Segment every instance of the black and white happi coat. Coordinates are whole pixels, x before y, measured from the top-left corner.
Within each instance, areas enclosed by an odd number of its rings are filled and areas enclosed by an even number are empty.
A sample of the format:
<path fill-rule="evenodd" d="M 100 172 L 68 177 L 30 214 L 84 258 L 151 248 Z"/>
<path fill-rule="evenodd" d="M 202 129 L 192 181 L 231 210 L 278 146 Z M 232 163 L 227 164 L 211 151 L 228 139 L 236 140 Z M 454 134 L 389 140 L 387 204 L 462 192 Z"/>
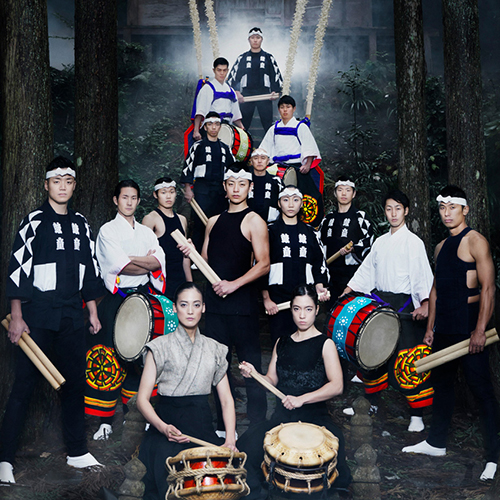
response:
<path fill-rule="evenodd" d="M 94 300 L 105 293 L 99 273 L 91 230 L 84 216 L 71 210 L 65 215 L 60 215 L 55 212 L 47 200 L 43 205 L 25 217 L 22 221 L 15 239 L 9 265 L 6 292 L 8 299 L 21 299 L 24 318 L 30 328 L 41 328 L 58 331 L 62 316 L 74 318 L 75 327 L 83 324 L 82 298 L 86 301 Z"/>
<path fill-rule="evenodd" d="M 242 92 L 244 96 L 258 91 L 263 92 L 264 88 L 268 92 L 280 92 L 283 84 L 283 80 L 277 63 L 273 55 L 262 50 L 258 53 L 248 51 L 240 55 L 231 69 L 229 76 L 228 83 L 234 89 Z"/>
<path fill-rule="evenodd" d="M 235 160 L 229 147 L 220 140 L 214 141 L 210 141 L 207 137 L 193 144 L 190 149 L 183 168 L 180 180 L 181 183 L 193 184 L 196 179 L 203 179 L 208 182 L 213 183 L 222 183 L 224 174 L 226 167 L 232 164 Z"/>
<path fill-rule="evenodd" d="M 254 211 L 260 215 L 263 220 L 269 223 L 274 221 L 279 217 L 278 198 L 282 183 L 279 177 L 270 175 L 267 171 L 264 176 L 257 176 L 252 173 L 253 187 L 248 196 L 248 206 Z"/>
<path fill-rule="evenodd" d="M 271 299 L 276 303 L 284 302 L 291 300 L 293 290 L 297 285 L 306 284 L 328 284 L 329 276 L 320 242 L 316 231 L 310 226 L 301 221 L 294 225 L 286 225 L 281 217 L 276 222 L 269 224 L 270 260 L 271 263 L 267 288 Z"/>

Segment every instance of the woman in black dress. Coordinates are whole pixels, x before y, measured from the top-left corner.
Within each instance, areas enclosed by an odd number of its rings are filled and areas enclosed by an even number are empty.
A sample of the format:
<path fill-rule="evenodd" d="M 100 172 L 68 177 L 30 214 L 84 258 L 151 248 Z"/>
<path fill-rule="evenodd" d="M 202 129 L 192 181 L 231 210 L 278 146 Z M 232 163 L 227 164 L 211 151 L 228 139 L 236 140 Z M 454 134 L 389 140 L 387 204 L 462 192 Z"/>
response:
<path fill-rule="evenodd" d="M 260 467 L 263 457 L 263 440 L 266 432 L 281 423 L 301 421 L 324 426 L 334 434 L 339 440 L 337 463 L 338 477 L 333 484 L 333 488 L 346 488 L 351 480 L 351 474 L 345 460 L 344 440 L 342 432 L 332 421 L 326 406 L 326 401 L 343 392 L 343 379 L 341 366 L 334 342 L 315 328 L 314 322 L 319 309 L 317 293 L 314 286 L 308 285 L 297 286 L 292 295 L 291 309 L 297 331 L 290 336 L 283 336 L 276 342 L 265 378 L 286 395 L 269 421 L 250 427 L 238 442 L 238 449 L 247 453 L 248 457 L 246 468 L 248 473 L 247 481 L 251 489 L 249 499 L 267 499 L 267 493 L 263 487 L 265 483 Z M 247 378 L 254 369 L 250 363 L 242 362 L 240 368 L 242 375 Z"/>

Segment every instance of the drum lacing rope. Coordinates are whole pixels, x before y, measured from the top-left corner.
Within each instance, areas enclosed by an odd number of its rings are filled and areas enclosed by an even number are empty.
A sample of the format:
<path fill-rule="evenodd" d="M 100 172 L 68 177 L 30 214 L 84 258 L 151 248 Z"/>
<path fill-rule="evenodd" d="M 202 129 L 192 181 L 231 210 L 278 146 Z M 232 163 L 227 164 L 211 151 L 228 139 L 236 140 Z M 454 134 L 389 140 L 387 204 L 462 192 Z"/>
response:
<path fill-rule="evenodd" d="M 207 465 L 200 469 L 191 469 L 191 462 L 202 460 L 198 458 L 194 459 L 190 457 L 186 458 L 186 454 L 182 454 L 182 462 L 185 468 L 177 472 L 174 465 L 169 464 L 174 457 L 168 457 L 166 463 L 169 473 L 167 480 L 169 487 L 167 493 L 167 497 L 173 493 L 176 498 L 181 498 L 180 491 L 184 489 L 184 480 L 187 478 L 194 479 L 196 486 L 196 492 L 198 495 L 202 494 L 204 486 L 201 484 L 205 476 L 216 476 L 221 486 L 221 493 L 224 493 L 229 485 L 223 482 L 227 475 L 233 476 L 236 482 L 241 488 L 241 493 L 248 495 L 250 489 L 244 480 L 247 474 L 244 465 L 246 461 L 246 454 L 241 460 L 241 464 L 237 468 L 233 466 L 234 453 L 231 449 L 231 453 L 228 462 L 224 468 L 216 467 L 212 466 L 212 458 L 207 450 L 206 459 Z M 214 457 L 215 460 L 225 457 Z"/>
<path fill-rule="evenodd" d="M 323 479 L 323 487 L 324 491 L 326 482 L 326 489 L 330 489 L 331 485 L 328 479 L 335 469 L 338 461 L 335 459 L 328 464 L 322 467 L 323 472 L 309 473 L 305 470 L 302 472 L 294 472 L 282 469 L 276 461 L 270 459 L 268 455 L 264 455 L 264 461 L 269 469 L 269 473 L 266 479 L 267 482 L 276 486 L 277 486 L 274 475 L 278 473 L 285 478 L 285 482 L 284 491 L 287 492 L 290 486 L 290 480 L 293 479 L 307 482 L 308 494 L 312 494 L 311 485 L 311 481 L 318 479 Z"/>

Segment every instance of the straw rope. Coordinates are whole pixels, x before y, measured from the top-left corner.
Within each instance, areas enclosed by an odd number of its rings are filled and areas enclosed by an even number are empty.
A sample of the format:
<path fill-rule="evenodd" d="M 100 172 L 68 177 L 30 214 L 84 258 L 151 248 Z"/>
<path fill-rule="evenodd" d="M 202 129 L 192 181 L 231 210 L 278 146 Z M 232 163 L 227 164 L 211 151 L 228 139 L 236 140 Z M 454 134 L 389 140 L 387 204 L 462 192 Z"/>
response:
<path fill-rule="evenodd" d="M 217 30 L 215 14 L 214 8 L 214 4 L 213 0 L 205 0 L 205 8 L 207 17 L 211 43 L 212 47 L 213 58 L 214 60 L 219 56 L 220 52 L 219 47 Z"/>
<path fill-rule="evenodd" d="M 196 0 L 189 0 L 189 6 L 191 22 L 192 22 L 194 43 L 196 53 L 198 69 L 199 79 L 203 78 L 202 71 L 202 47 L 201 36 L 200 19 Z"/>

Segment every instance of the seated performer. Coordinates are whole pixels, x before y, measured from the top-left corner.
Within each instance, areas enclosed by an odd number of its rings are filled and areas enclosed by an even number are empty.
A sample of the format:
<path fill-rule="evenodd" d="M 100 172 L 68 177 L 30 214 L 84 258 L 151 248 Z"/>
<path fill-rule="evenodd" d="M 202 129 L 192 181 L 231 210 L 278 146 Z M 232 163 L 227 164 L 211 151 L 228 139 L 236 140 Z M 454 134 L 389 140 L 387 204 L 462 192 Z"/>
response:
<path fill-rule="evenodd" d="M 396 311 L 411 313 L 411 317 L 400 316 L 401 332 L 399 342 L 395 352 L 388 362 L 379 369 L 361 372 L 365 388 L 365 392 L 372 405 L 372 412 L 378 409 L 378 393 L 388 387 L 388 382 L 405 395 L 410 406 L 411 416 L 408 432 L 421 432 L 424 428 L 423 417 L 423 407 L 432 405 L 432 390 L 428 379 L 423 379 L 415 388 L 404 388 L 399 382 L 394 369 L 398 354 L 413 348 L 420 343 L 425 326 L 422 321 L 428 317 L 428 300 L 433 278 L 423 241 L 408 229 L 405 223 L 405 218 L 408 213 L 409 201 L 406 195 L 397 189 L 386 194 L 384 201 L 385 214 L 390 226 L 390 231 L 376 240 L 371 251 L 359 267 L 343 293 L 349 293 L 353 291 L 371 295 L 376 300 L 391 305 Z M 343 412 L 353 414 L 349 408 Z"/>
<path fill-rule="evenodd" d="M 205 308 L 201 291 L 194 283 L 186 283 L 177 288 L 174 309 L 178 315 L 179 325 L 175 331 L 146 344 L 148 351 L 137 398 L 137 407 L 151 425 L 144 438 L 140 448 L 139 458 L 147 468 L 147 473 L 143 481 L 146 487 L 144 500 L 162 500 L 166 498 L 167 482 L 166 458 L 177 455 L 180 451 L 195 446 L 185 437 L 181 437 L 182 433 L 237 451 L 235 444 L 235 408 L 226 373 L 227 369 L 227 347 L 201 334 L 198 325 Z M 217 437 L 214 431 L 208 399 L 212 387 L 216 388 L 221 403 L 226 432 L 225 442 Z M 158 384 L 159 401 L 153 409 L 150 400 L 151 394 L 155 384 Z"/>
<path fill-rule="evenodd" d="M 6 295 L 10 299 L 12 319 L 9 326 L 9 340 L 17 345 L 23 332 L 27 332 L 47 355 L 52 347 L 55 365 L 67 381 L 60 390 L 62 416 L 62 430 L 67 453 L 67 465 L 80 468 L 101 465 L 87 450 L 83 403 L 85 362 L 85 340 L 82 298 L 87 304 L 91 331 L 97 333 L 101 328 L 95 300 L 105 292 L 98 274 L 91 231 L 85 217 L 67 208 L 76 186 L 74 166 L 70 160 L 60 156 L 47 165 L 45 187 L 48 197 L 44 204 L 24 218 L 19 227 L 14 243 L 8 271 L 9 278 L 6 285 Z M 6 408 L 0 433 L 0 481 L 14 484 L 13 464 L 30 399 L 40 373 L 30 359 L 23 353 L 18 352 L 14 383 Z"/>
<path fill-rule="evenodd" d="M 187 233 L 187 218 L 180 214 L 177 214 L 174 210 L 177 195 L 176 188 L 176 183 L 169 177 L 163 177 L 155 181 L 154 191 L 153 195 L 158 200 L 158 207 L 143 218 L 142 224 L 150 228 L 155 233 L 166 256 L 166 277 L 167 275 L 165 295 L 172 301 L 177 287 L 187 281 L 192 281 L 192 276 L 189 258 L 185 257 L 179 250 L 175 241 L 171 236 L 172 232 L 177 229 L 185 236 Z"/>
<path fill-rule="evenodd" d="M 357 269 L 370 250 L 373 243 L 373 227 L 365 212 L 357 209 L 353 202 L 356 195 L 355 183 L 346 176 L 342 176 L 336 181 L 334 194 L 337 201 L 337 212 L 331 212 L 323 219 L 320 229 L 321 240 L 326 249 L 327 259 L 340 250 L 341 256 L 329 265 L 331 299 L 332 305 L 342 293 Z M 350 250 L 345 250 L 345 246 L 352 241 L 353 245 Z"/>
<path fill-rule="evenodd" d="M 200 129 L 202 122 L 210 111 L 216 112 L 220 115 L 221 119 L 225 119 L 231 123 L 243 129 L 245 128 L 242 123 L 241 119 L 242 117 L 238 102 L 237 97 L 233 89 L 225 82 L 228 72 L 229 62 L 224 57 L 218 57 L 213 64 L 213 70 L 215 78 L 213 82 L 207 81 L 200 90 L 196 98 L 194 122 L 193 127 L 193 139 L 197 141 L 201 139 Z"/>
<path fill-rule="evenodd" d="M 115 188 L 113 200 L 117 208 L 117 215 L 113 220 L 103 225 L 98 233 L 96 250 L 102 277 L 108 292 L 98 308 L 102 323 L 102 331 L 94 337 L 88 337 L 85 408 L 87 414 L 101 417 L 101 424 L 94 436 L 94 440 L 107 439 L 112 432 L 111 425 L 120 393 L 124 406 L 137 391 L 140 375 L 140 365 L 122 362 L 116 355 L 113 342 L 113 331 L 117 310 L 128 294 L 135 292 L 148 293 L 154 287 L 163 294 L 165 287 L 165 255 L 153 231 L 135 220 L 134 214 L 140 202 L 140 187 L 132 180 L 122 180 Z"/>
<path fill-rule="evenodd" d="M 269 225 L 270 263 L 270 269 L 268 281 L 262 292 L 264 306 L 269 317 L 269 322 L 272 344 L 281 336 L 291 335 L 296 328 L 290 309 L 279 311 L 277 305 L 291 300 L 293 290 L 298 284 L 303 283 L 314 285 L 321 301 L 326 301 L 329 297 L 326 287 L 329 278 L 323 252 L 314 229 L 300 220 L 299 216 L 302 205 L 302 193 L 294 186 L 288 186 L 279 193 L 279 205 L 281 216 L 278 220 Z"/>
<path fill-rule="evenodd" d="M 253 186 L 248 198 L 248 204 L 251 209 L 259 214 L 265 222 L 271 222 L 279 218 L 278 197 L 281 187 L 281 183 L 279 177 L 270 175 L 267 169 L 269 158 L 267 152 L 261 148 L 256 148 L 251 155 L 251 164 L 253 168 L 252 178 Z"/>
<path fill-rule="evenodd" d="M 276 61 L 272 55 L 262 50 L 263 34 L 261 28 L 255 27 L 249 31 L 248 40 L 250 44 L 250 50 L 240 55 L 231 69 L 228 84 L 235 89 L 240 105 L 243 124 L 246 130 L 250 127 L 255 109 L 257 107 L 264 132 L 272 126 L 273 120 L 272 100 L 278 99 L 283 83 L 281 75 Z M 270 99 L 256 102 L 244 102 L 244 96 L 270 94 Z"/>
<path fill-rule="evenodd" d="M 288 167 L 292 167 L 296 170 L 297 186 L 307 197 L 308 212 L 305 221 L 315 227 L 319 225 L 324 215 L 323 198 L 312 176 L 314 167 L 320 164 L 321 158 L 318 147 L 309 127 L 309 121 L 305 119 L 300 121 L 295 118 L 296 104 L 292 96 L 283 95 L 278 102 L 278 108 L 281 118 L 268 130 L 259 146 L 269 153 L 272 163 L 278 164 L 283 173 Z"/>
<path fill-rule="evenodd" d="M 265 378 L 287 396 L 279 403 L 270 420 L 249 428 L 237 443 L 240 450 L 247 453 L 247 482 L 251 490 L 248 499 L 267 499 L 267 492 L 262 488 L 265 484 L 260 465 L 263 460 L 263 440 L 266 432 L 282 423 L 301 421 L 327 427 L 339 440 L 337 463 L 338 477 L 332 485 L 337 488 L 346 488 L 351 480 L 351 475 L 345 459 L 344 438 L 341 429 L 334 424 L 328 412 L 326 401 L 343 393 L 343 376 L 336 348 L 333 342 L 315 328 L 316 316 L 319 310 L 317 293 L 312 285 L 303 285 L 295 288 L 292 294 L 292 314 L 297 329 L 291 336 L 285 335 L 276 342 Z M 240 366 L 241 373 L 248 378 L 255 369 L 250 363 L 243 361 Z"/>
<path fill-rule="evenodd" d="M 190 149 L 180 179 L 180 183 L 184 184 L 184 197 L 189 204 L 194 198 L 208 218 L 219 214 L 226 210 L 228 205 L 224 189 L 222 185 L 226 168 L 234 162 L 234 158 L 229 147 L 217 138 L 221 127 L 221 121 L 219 115 L 213 111 L 206 115 L 204 126 L 206 137 L 194 144 Z M 201 253 L 205 232 L 205 226 L 193 210 L 194 223 L 192 239 L 197 250 Z"/>
<path fill-rule="evenodd" d="M 495 477 L 500 450 L 500 431 L 498 405 L 491 380 L 489 364 L 489 349 L 485 347 L 485 329 L 493 313 L 495 290 L 495 270 L 487 240 L 479 233 L 468 226 L 466 220 L 469 209 L 464 191 L 457 186 L 446 186 L 437 198 L 441 220 L 449 231 L 449 237 L 438 244 L 435 251 L 436 273 L 429 301 L 429 313 L 424 342 L 436 352 L 462 341 L 470 339 L 469 354 L 432 369 L 432 377 L 435 394 L 433 403 L 431 428 L 427 440 L 405 448 L 401 451 L 436 456 L 445 456 L 447 438 L 452 418 L 455 397 L 454 388 L 458 365 L 462 365 L 467 383 L 479 404 L 482 431 L 487 464 L 479 479 L 486 481 Z"/>

